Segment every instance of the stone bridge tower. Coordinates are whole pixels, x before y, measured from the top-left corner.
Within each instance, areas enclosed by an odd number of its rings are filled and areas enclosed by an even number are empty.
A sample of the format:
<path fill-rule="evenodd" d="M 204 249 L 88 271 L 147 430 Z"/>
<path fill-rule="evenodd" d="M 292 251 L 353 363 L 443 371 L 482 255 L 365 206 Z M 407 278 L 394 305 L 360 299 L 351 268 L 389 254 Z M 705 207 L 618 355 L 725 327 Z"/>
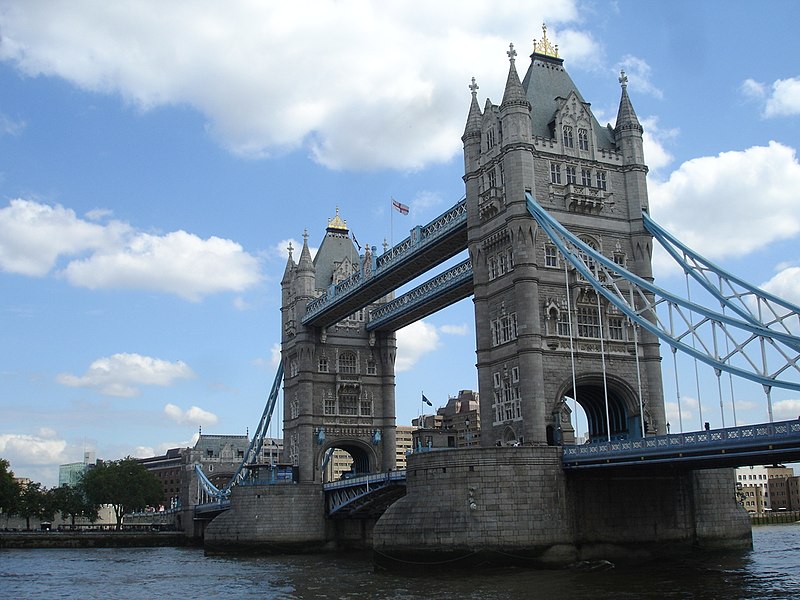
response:
<path fill-rule="evenodd" d="M 509 46 L 510 69 L 500 106 L 487 102 L 481 111 L 473 79 L 472 99 L 463 140 L 468 214 L 468 243 L 474 271 L 477 362 L 481 403 L 482 444 L 486 445 L 573 442 L 575 433 L 570 419 L 575 399 L 587 414 L 591 439 L 642 436 L 639 391 L 641 387 L 646 431 L 666 433 L 658 341 L 636 327 L 597 294 L 560 255 L 525 207 L 527 191 L 551 214 L 592 247 L 643 278 L 651 279 L 651 238 L 642 225 L 641 211 L 648 209 L 641 127 L 628 96 L 624 72 L 620 78 L 622 93 L 615 127 L 601 127 L 544 33 L 542 42 L 536 43 L 526 75 L 521 82 L 515 64 L 516 50 Z"/>
<path fill-rule="evenodd" d="M 350 238 L 346 222 L 341 219 L 337 210 L 336 216 L 329 220 L 325 235 L 313 260 L 308 245 L 308 235 L 304 233 L 304 242 L 297 264 L 290 253 L 282 282 L 282 336 L 281 357 L 284 364 L 284 448 L 283 461 L 298 467 L 300 482 L 319 483 L 325 479 L 325 467 L 335 449 L 346 450 L 353 458 L 352 470 L 356 473 L 387 471 L 395 467 L 395 420 L 394 367 L 396 345 L 394 333 L 368 333 L 365 329 L 368 307 L 329 327 L 307 327 L 301 324 L 307 303 L 354 273 L 372 268 L 376 248 L 368 249 L 360 256 Z"/>

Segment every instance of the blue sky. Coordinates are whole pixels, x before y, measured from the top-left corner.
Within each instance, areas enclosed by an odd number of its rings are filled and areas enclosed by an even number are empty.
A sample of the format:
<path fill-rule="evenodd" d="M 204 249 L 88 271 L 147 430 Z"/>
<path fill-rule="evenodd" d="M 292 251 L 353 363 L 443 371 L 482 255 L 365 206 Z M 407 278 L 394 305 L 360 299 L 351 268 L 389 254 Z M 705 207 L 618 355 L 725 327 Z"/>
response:
<path fill-rule="evenodd" d="M 293 3 L 211 2 L 0 1 L 0 452 L 17 474 L 55 485 L 58 464 L 81 460 L 85 448 L 106 459 L 149 455 L 192 443 L 200 425 L 206 433 L 243 433 L 257 424 L 274 374 L 279 331 L 279 284 L 290 239 L 298 249 L 306 228 L 315 247 L 337 207 L 362 244 L 402 239 L 412 225 L 429 221 L 463 196 L 461 137 L 469 105 L 469 79 L 477 78 L 479 100 L 501 101 L 509 41 L 516 45 L 521 77 L 543 21 L 569 72 L 601 123 L 613 122 L 619 100 L 618 70 L 626 69 L 632 101 L 645 130 L 652 216 L 696 249 L 746 279 L 800 304 L 800 162 L 800 73 L 794 28 L 800 14 L 797 2 L 500 1 L 496 3 L 311 1 L 296 9 Z M 471 300 L 466 300 L 398 334 L 397 423 L 406 425 L 419 411 L 421 390 L 437 405 L 476 383 Z M 737 415 L 740 422 L 766 421 L 763 397 L 742 398 Z M 800 415 L 798 394 L 774 393 L 776 419 Z M 694 383 L 681 390 L 685 430 L 698 419 Z M 683 279 L 657 256 L 658 284 L 679 289 Z M 388 211 L 391 196 L 412 207 L 408 218 Z M 722 425 L 713 400 L 701 400 L 706 420 Z M 677 422 L 675 393 L 664 373 L 669 415 Z"/>

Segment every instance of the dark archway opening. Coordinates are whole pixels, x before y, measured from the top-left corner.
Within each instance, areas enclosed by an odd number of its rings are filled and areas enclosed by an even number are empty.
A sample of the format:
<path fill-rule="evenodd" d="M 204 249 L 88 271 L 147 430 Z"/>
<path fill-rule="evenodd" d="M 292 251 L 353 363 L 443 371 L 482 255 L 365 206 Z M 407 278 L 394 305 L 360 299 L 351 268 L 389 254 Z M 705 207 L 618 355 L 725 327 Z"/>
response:
<path fill-rule="evenodd" d="M 323 455 L 322 464 L 323 481 L 330 482 L 370 473 L 371 469 L 370 458 L 366 450 L 355 444 L 341 443 L 328 448 Z"/>
<path fill-rule="evenodd" d="M 618 439 L 626 439 L 630 437 L 638 437 L 636 428 L 631 428 L 630 418 L 624 398 L 619 392 L 612 387 L 608 387 L 606 403 L 606 393 L 601 381 L 600 384 L 590 383 L 578 384 L 576 394 L 573 388 L 569 388 L 565 395 L 570 398 L 575 398 L 586 415 L 589 442 L 599 442 Z"/>

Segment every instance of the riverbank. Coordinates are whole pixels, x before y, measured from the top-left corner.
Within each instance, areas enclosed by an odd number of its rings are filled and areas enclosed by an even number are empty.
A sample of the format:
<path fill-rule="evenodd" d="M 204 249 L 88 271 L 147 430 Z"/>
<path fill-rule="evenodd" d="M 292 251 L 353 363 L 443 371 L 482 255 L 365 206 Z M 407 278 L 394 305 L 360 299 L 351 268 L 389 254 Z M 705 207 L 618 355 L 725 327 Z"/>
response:
<path fill-rule="evenodd" d="M 792 524 L 800 522 L 800 511 L 774 511 L 772 512 L 757 514 L 750 514 L 751 525 L 789 524 Z"/>
<path fill-rule="evenodd" d="M 136 547 L 181 547 L 193 545 L 192 540 L 182 532 L 141 532 L 93 531 L 91 532 L 0 532 L 0 549 L 53 548 L 113 548 Z"/>

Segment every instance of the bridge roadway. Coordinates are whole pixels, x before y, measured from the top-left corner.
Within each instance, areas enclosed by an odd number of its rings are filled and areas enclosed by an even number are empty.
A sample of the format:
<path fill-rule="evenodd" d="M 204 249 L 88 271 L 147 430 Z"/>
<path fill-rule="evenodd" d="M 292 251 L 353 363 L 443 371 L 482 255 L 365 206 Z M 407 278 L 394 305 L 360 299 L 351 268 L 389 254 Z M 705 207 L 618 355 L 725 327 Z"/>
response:
<path fill-rule="evenodd" d="M 302 319 L 303 325 L 322 327 L 338 322 L 414 279 L 421 274 L 453 257 L 467 248 L 467 223 L 466 200 L 462 201 L 426 225 L 414 227 L 410 236 L 375 259 L 368 273 L 362 270 L 336 285 L 332 285 L 323 295 L 309 302 L 306 314 Z M 471 294 L 471 279 L 469 285 L 463 285 L 459 293 L 466 297 Z M 445 305 L 437 304 L 437 308 L 430 308 L 428 314 Z M 450 303 L 456 301 L 450 297 Z"/>

